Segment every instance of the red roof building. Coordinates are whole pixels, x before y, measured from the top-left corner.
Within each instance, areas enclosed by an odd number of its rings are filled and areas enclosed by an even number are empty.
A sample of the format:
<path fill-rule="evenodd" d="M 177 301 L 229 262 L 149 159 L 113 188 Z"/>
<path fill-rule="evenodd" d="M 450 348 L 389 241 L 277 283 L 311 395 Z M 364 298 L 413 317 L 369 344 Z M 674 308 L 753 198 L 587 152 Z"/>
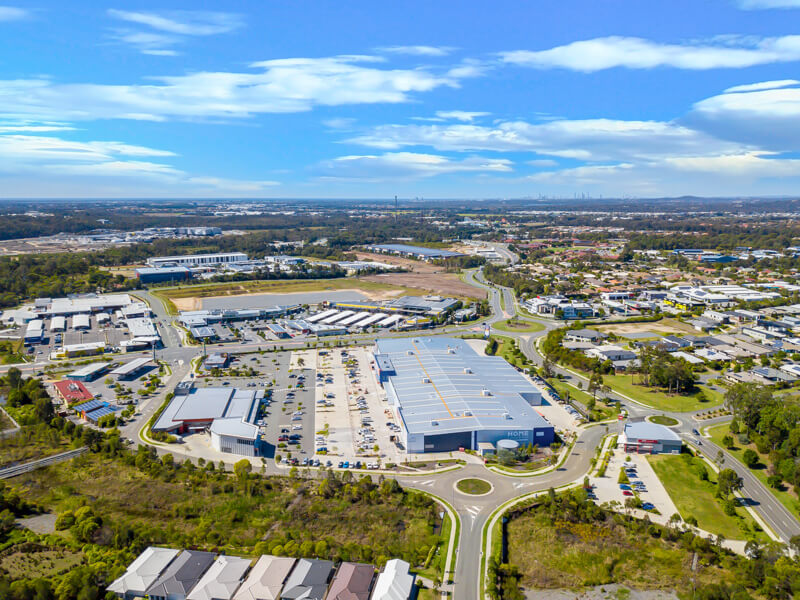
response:
<path fill-rule="evenodd" d="M 91 400 L 93 396 L 82 382 L 73 380 L 61 380 L 54 383 L 56 391 L 60 398 L 69 404 Z"/>

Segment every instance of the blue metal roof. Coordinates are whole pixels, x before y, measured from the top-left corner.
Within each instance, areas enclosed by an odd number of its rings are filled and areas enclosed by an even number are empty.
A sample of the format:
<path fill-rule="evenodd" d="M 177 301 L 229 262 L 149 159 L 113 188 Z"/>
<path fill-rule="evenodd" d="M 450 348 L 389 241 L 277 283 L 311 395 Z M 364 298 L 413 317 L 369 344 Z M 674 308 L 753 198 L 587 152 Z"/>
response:
<path fill-rule="evenodd" d="M 108 406 L 108 403 L 100 400 L 93 399 L 73 406 L 73 409 L 79 412 L 89 412 L 97 409 L 103 407 Z"/>
<path fill-rule="evenodd" d="M 541 394 L 533 384 L 502 358 L 477 354 L 463 339 L 436 337 L 432 338 L 403 338 L 378 340 L 377 347 L 381 361 L 389 359 L 395 370 L 395 374 L 388 374 L 385 385 L 389 394 L 397 399 L 403 420 L 409 433 L 436 434 L 470 430 L 493 429 L 531 429 L 551 426 L 533 407 L 541 402 Z"/>
<path fill-rule="evenodd" d="M 120 408 L 112 405 L 107 405 L 92 411 L 86 413 L 86 418 L 93 422 L 97 422 L 101 418 L 105 416 L 110 414 L 114 414 Z"/>

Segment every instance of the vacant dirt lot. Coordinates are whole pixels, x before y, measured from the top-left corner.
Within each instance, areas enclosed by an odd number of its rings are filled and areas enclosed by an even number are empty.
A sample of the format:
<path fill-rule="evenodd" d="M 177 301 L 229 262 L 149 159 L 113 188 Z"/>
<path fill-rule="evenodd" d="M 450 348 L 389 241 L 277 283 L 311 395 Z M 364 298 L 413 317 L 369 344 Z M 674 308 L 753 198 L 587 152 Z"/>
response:
<path fill-rule="evenodd" d="M 600 331 L 611 332 L 618 335 L 623 334 L 647 332 L 651 332 L 668 334 L 685 333 L 698 333 L 690 326 L 676 321 L 672 319 L 665 319 L 655 322 L 630 323 L 622 324 L 602 325 L 594 327 Z"/>
<path fill-rule="evenodd" d="M 487 296 L 484 290 L 472 286 L 462 281 L 457 275 L 431 272 L 415 272 L 413 273 L 390 273 L 367 276 L 362 278 L 363 280 L 414 288 L 420 288 L 444 296 L 453 296 L 479 299 L 483 299 Z"/>

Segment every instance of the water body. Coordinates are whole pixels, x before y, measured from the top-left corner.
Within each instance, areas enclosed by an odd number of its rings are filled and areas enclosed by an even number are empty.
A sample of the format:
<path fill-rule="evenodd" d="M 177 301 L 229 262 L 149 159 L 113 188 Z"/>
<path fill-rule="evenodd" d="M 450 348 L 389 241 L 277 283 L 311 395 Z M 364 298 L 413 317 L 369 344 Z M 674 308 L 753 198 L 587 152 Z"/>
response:
<path fill-rule="evenodd" d="M 207 310 L 218 309 L 256 309 L 273 307 L 277 305 L 312 304 L 316 304 L 326 301 L 346 302 L 359 301 L 364 301 L 368 299 L 364 294 L 356 291 L 322 291 L 318 292 L 307 292 L 280 294 L 260 294 L 222 297 L 201 298 L 202 308 Z"/>

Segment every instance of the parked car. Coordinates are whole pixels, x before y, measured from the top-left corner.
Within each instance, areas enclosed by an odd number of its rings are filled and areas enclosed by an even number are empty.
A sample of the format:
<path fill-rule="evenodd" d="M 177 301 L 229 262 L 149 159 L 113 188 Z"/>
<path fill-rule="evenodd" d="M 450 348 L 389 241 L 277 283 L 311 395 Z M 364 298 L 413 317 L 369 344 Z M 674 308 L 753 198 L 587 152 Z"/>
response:
<path fill-rule="evenodd" d="M 622 494 L 625 496 L 633 496 L 633 492 L 629 490 L 623 490 Z"/>

